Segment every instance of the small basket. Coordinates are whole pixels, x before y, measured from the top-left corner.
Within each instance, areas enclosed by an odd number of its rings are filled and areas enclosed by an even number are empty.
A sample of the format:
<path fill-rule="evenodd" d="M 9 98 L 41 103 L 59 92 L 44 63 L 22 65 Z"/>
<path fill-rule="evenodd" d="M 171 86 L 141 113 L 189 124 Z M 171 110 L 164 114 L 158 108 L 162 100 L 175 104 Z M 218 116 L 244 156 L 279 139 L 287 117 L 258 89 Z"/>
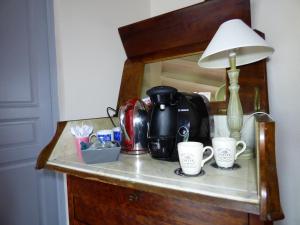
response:
<path fill-rule="evenodd" d="M 109 162 L 117 161 L 119 157 L 121 147 L 110 147 L 112 148 L 108 148 L 90 149 L 82 150 L 82 157 L 85 163 L 90 164 L 102 163 Z"/>

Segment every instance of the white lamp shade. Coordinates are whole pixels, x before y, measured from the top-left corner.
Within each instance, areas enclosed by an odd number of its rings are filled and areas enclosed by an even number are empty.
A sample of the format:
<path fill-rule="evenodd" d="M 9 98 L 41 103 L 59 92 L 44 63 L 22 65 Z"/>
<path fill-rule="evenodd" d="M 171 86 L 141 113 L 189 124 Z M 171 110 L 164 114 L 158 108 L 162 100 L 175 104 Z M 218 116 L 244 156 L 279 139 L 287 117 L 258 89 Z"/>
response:
<path fill-rule="evenodd" d="M 202 55 L 198 62 L 199 66 L 206 68 L 226 68 L 230 67 L 229 58 L 229 53 L 233 50 L 236 54 L 236 66 L 243 65 L 255 62 L 263 59 L 267 57 L 273 53 L 274 49 L 268 45 L 266 41 L 262 38 L 241 20 L 239 19 L 234 19 L 225 22 L 221 25 L 206 49 Z"/>

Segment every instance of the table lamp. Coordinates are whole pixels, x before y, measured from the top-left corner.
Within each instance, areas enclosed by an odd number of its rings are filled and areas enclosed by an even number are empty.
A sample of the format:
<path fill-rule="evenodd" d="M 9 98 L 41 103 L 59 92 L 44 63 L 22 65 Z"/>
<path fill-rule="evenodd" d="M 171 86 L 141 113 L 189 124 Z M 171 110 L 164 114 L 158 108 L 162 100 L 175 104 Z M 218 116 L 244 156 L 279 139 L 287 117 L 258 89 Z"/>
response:
<path fill-rule="evenodd" d="M 264 59 L 273 53 L 274 49 L 268 45 L 264 39 L 262 38 L 241 20 L 239 19 L 234 19 L 225 22 L 220 26 L 213 38 L 199 60 L 198 63 L 200 67 L 209 68 L 231 68 L 227 71 L 230 83 L 229 89 L 230 93 L 227 111 L 227 122 L 230 133 L 230 137 L 240 140 L 241 136 L 241 130 L 243 123 L 243 111 L 238 93 L 239 89 L 238 81 L 239 71 L 236 66 L 248 64 Z"/>

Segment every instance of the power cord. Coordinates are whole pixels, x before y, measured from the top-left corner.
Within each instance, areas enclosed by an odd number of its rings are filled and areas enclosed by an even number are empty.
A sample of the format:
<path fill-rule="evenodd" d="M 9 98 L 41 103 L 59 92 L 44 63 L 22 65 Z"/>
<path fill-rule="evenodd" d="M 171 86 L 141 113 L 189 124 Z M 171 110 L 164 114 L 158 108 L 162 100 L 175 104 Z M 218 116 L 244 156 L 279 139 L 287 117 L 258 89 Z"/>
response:
<path fill-rule="evenodd" d="M 106 110 L 108 116 L 110 120 L 114 127 L 117 127 L 112 118 L 114 116 L 111 116 L 110 111 L 112 111 L 116 114 L 113 115 L 116 116 L 117 115 L 117 111 L 111 107 L 107 107 Z"/>
<path fill-rule="evenodd" d="M 249 119 L 255 115 L 260 114 L 266 115 L 272 120 L 273 120 L 272 116 L 269 114 L 265 112 L 259 111 L 260 112 L 255 112 L 249 115 L 245 120 L 243 124 L 243 128 L 242 126 L 241 133 L 247 123 Z"/>

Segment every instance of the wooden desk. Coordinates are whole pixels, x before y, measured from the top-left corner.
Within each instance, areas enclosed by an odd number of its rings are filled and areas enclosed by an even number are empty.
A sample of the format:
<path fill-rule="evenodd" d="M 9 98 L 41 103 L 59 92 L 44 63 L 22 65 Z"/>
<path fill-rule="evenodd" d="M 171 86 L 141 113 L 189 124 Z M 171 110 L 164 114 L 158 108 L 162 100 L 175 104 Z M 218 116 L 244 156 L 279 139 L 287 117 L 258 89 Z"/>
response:
<path fill-rule="evenodd" d="M 243 167 L 235 171 L 224 171 L 215 169 L 208 164 L 203 168 L 206 173 L 203 177 L 188 178 L 175 175 L 174 170 L 179 167 L 179 162 L 168 162 L 151 159 L 150 155 L 133 156 L 129 155 L 121 155 L 119 161 L 99 164 L 86 164 L 77 157 L 73 138 L 69 131 L 69 123 L 67 123 L 48 159 L 44 161 L 41 153 L 37 166 L 61 172 L 68 173 L 68 193 L 70 222 L 75 225 L 78 221 L 84 224 L 198 224 L 271 224 L 273 220 L 282 219 L 283 215 L 280 204 L 276 170 L 274 144 L 274 122 L 265 116 L 256 118 L 257 159 L 237 161 Z M 108 128 L 110 121 L 104 118 L 89 121 L 97 126 Z M 104 215 L 110 222 L 104 219 Z"/>

